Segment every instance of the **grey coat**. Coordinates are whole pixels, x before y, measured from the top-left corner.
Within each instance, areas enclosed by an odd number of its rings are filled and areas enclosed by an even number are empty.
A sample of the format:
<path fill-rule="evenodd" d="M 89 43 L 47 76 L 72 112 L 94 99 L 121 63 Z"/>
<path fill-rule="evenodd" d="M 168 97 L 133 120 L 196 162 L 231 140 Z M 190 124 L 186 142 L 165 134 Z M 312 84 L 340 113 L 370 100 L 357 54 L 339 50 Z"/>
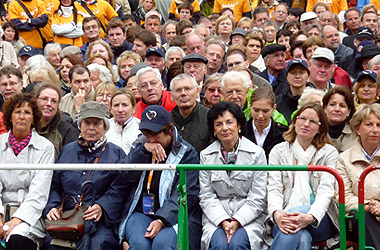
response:
<path fill-rule="evenodd" d="M 23 222 L 15 227 L 10 234 L 18 234 L 29 238 L 37 243 L 37 240 L 45 238 L 45 231 L 44 222 L 41 218 L 43 210 L 47 202 L 49 194 L 53 171 L 49 170 L 0 170 L 0 213 L 4 216 L 4 210 L 3 206 L 8 205 L 20 206 L 12 216 L 22 220 Z M 17 157 L 15 155 L 8 141 L 10 131 L 0 136 L 0 163 L 11 163 L 24 165 L 28 163 L 54 164 L 54 147 L 52 143 L 40 135 L 33 131 L 31 139 L 27 147 L 23 149 Z"/>
<path fill-rule="evenodd" d="M 203 220 L 202 218 L 203 231 L 201 245 L 201 249 L 208 249 L 212 235 L 222 221 L 233 218 L 239 221 L 246 231 L 250 241 L 251 249 L 259 249 L 263 246 L 264 222 L 266 215 L 266 195 L 267 175 L 267 171 L 233 171 L 228 175 L 226 171 L 200 171 L 200 192 L 199 196 L 200 200 L 200 205 L 203 211 Z M 264 150 L 243 136 L 239 143 L 236 164 L 241 165 L 245 164 L 262 165 L 266 165 L 266 158 Z M 201 164 L 223 164 L 220 148 L 220 143 L 218 140 L 201 152 L 200 161 Z"/>

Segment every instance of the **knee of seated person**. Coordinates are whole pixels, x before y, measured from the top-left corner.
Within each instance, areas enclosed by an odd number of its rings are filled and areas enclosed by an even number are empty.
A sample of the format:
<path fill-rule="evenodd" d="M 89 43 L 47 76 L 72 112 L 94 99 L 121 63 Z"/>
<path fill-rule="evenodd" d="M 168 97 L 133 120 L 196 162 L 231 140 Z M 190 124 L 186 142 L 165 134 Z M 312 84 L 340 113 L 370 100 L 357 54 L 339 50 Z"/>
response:
<path fill-rule="evenodd" d="M 310 249 L 310 248 L 312 244 L 312 237 L 310 233 L 306 230 L 301 230 L 300 232 L 299 245 L 299 249 Z"/>

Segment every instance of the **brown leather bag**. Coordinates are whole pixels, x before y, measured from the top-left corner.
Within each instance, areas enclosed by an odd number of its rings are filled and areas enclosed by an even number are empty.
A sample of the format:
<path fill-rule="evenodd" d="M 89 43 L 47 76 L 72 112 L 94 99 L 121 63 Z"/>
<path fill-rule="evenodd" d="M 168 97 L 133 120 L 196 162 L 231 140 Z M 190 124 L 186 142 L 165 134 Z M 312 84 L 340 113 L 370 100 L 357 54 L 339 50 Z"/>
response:
<path fill-rule="evenodd" d="M 73 196 L 69 196 L 64 199 L 58 211 L 61 217 L 61 218 L 55 221 L 53 220 L 46 220 L 47 230 L 50 236 L 54 239 L 59 239 L 73 241 L 77 241 L 81 239 L 84 233 L 84 227 L 85 221 L 83 218 L 85 212 L 91 205 L 82 205 L 82 199 L 79 204 Z M 67 198 L 72 198 L 76 204 L 74 209 L 63 212 L 64 203 Z"/>

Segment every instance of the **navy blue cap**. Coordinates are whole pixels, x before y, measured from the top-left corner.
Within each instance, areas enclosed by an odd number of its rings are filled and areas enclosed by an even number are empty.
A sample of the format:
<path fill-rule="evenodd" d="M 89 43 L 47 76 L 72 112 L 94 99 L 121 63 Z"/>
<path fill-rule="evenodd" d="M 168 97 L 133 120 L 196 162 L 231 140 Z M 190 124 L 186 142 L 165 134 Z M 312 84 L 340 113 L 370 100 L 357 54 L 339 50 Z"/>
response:
<path fill-rule="evenodd" d="M 268 55 L 271 54 L 276 53 L 274 52 L 280 51 L 280 50 L 285 52 L 286 50 L 286 46 L 281 44 L 271 44 L 269 45 L 268 45 L 263 48 L 261 53 L 263 58 Z"/>
<path fill-rule="evenodd" d="M 288 61 L 287 65 L 286 74 L 287 74 L 289 70 L 293 67 L 298 65 L 304 67 L 310 74 L 309 68 L 308 70 L 308 66 L 306 62 L 306 61 L 299 59 L 295 59 Z"/>
<path fill-rule="evenodd" d="M 168 124 L 170 124 L 170 120 L 169 113 L 166 109 L 161 106 L 157 105 L 150 105 L 144 110 L 142 114 L 141 121 L 139 129 L 142 130 L 144 129 L 149 130 L 153 132 L 157 132 L 161 131 L 164 126 Z"/>
<path fill-rule="evenodd" d="M 146 57 L 147 57 L 152 54 L 155 54 L 164 58 L 165 57 L 165 53 L 164 49 L 156 47 L 150 47 L 146 52 L 145 58 Z"/>
<path fill-rule="evenodd" d="M 368 44 L 361 49 L 360 54 L 362 54 L 358 57 L 356 58 L 359 59 L 372 58 L 377 55 L 380 54 L 380 47 L 374 44 Z"/>
<path fill-rule="evenodd" d="M 376 83 L 377 79 L 377 74 L 374 72 L 370 70 L 366 70 L 359 72 L 353 84 L 354 84 L 360 80 L 362 78 L 366 77 L 371 79 L 372 78 Z"/>
<path fill-rule="evenodd" d="M 357 39 L 360 38 L 365 38 L 371 40 L 373 40 L 374 39 L 373 32 L 368 26 L 362 26 L 358 28 L 355 38 Z"/>
<path fill-rule="evenodd" d="M 19 56 L 20 57 L 24 55 L 27 55 L 31 57 L 32 56 L 37 55 L 39 54 L 36 49 L 33 46 L 27 45 L 25 46 L 24 46 L 20 49 Z"/>

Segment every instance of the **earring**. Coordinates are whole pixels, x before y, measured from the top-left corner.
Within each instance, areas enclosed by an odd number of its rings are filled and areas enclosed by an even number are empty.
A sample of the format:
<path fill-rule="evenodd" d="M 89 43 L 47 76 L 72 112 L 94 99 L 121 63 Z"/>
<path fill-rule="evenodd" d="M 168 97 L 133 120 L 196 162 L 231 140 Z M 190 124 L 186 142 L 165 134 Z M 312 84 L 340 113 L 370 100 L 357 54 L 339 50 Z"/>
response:
<path fill-rule="evenodd" d="M 214 137 L 216 137 L 216 132 L 214 130 Z"/>
<path fill-rule="evenodd" d="M 239 129 L 238 131 L 239 135 L 241 133 L 241 129 Z"/>

